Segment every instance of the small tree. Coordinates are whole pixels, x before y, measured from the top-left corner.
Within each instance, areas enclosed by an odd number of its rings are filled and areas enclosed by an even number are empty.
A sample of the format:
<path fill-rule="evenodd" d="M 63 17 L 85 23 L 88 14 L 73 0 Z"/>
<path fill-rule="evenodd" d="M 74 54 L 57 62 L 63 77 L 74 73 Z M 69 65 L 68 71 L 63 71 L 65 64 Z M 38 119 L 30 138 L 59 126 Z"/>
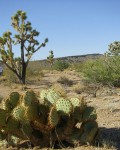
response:
<path fill-rule="evenodd" d="M 17 35 L 16 33 L 12 38 L 12 33 L 9 31 L 5 32 L 1 38 L 0 36 L 0 53 L 1 59 L 0 57 L 0 62 L 4 63 L 11 71 L 15 73 L 19 80 L 22 84 L 25 84 L 26 78 L 26 69 L 30 60 L 34 53 L 38 51 L 41 47 L 45 47 L 45 46 L 48 41 L 47 37 L 43 43 L 39 43 L 38 40 L 35 39 L 35 37 L 39 36 L 39 32 L 38 31 L 33 29 L 30 22 L 25 20 L 27 19 L 26 13 L 20 10 L 15 14 L 15 15 L 11 17 L 12 23 L 13 28 L 17 31 Z M 19 44 L 20 48 L 20 52 L 21 54 L 19 58 L 15 58 L 14 56 L 13 47 L 14 46 Z"/>
<path fill-rule="evenodd" d="M 51 66 L 52 67 L 54 59 L 54 55 L 52 50 L 50 51 L 49 52 L 49 57 L 48 55 L 47 60 L 50 64 Z"/>
<path fill-rule="evenodd" d="M 109 49 L 108 50 L 105 54 L 108 56 L 119 56 L 120 54 L 120 41 L 116 41 L 114 42 L 109 45 Z"/>

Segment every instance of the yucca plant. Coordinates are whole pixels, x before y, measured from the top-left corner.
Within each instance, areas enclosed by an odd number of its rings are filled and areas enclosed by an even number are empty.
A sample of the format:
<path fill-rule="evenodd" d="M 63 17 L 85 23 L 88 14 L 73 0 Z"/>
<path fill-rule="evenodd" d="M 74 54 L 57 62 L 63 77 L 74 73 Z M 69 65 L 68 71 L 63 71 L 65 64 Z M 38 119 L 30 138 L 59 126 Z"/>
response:
<path fill-rule="evenodd" d="M 25 84 L 26 78 L 26 70 L 29 62 L 34 53 L 38 51 L 40 48 L 45 47 L 45 46 L 48 41 L 48 39 L 46 38 L 43 43 L 39 43 L 37 39 L 35 38 L 39 36 L 39 32 L 36 30 L 32 28 L 31 22 L 27 21 L 27 17 L 26 13 L 20 10 L 18 10 L 15 15 L 11 17 L 12 26 L 16 31 L 17 33 L 14 35 L 12 35 L 12 32 L 8 31 L 4 33 L 2 37 L 0 37 L 0 62 L 1 62 L 7 66 L 18 78 L 21 83 Z M 14 54 L 13 46 L 16 46 L 17 44 L 20 48 L 20 57 L 15 57 Z"/>

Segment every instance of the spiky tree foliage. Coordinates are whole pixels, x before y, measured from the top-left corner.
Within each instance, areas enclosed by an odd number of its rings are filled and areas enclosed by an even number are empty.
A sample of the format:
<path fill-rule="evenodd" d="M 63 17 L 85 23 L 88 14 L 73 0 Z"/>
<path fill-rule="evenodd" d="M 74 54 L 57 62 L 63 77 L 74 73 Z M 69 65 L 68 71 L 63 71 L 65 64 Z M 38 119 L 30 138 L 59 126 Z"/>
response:
<path fill-rule="evenodd" d="M 108 50 L 105 54 L 108 56 L 119 56 L 120 54 L 120 41 L 116 41 L 114 42 L 109 45 L 109 49 Z"/>
<path fill-rule="evenodd" d="M 52 50 L 50 51 L 49 52 L 49 57 L 48 55 L 47 60 L 50 64 L 52 68 L 52 66 L 54 61 L 54 55 Z"/>
<path fill-rule="evenodd" d="M 12 34 L 10 31 L 5 32 L 1 38 L 0 36 L 0 55 L 1 57 L 0 62 L 4 63 L 10 70 L 16 74 L 18 78 L 21 83 L 25 84 L 26 76 L 26 69 L 30 60 L 34 53 L 38 51 L 41 47 L 45 47 L 45 46 L 48 41 L 47 37 L 43 43 L 39 43 L 37 39 L 36 41 L 36 37 L 39 36 L 40 33 L 36 30 L 32 28 L 31 22 L 27 21 L 27 17 L 26 13 L 20 10 L 18 11 L 17 11 L 15 15 L 11 17 L 12 25 L 15 30 L 16 30 L 17 34 L 13 35 Z M 21 54 L 19 58 L 15 58 L 14 56 L 13 47 L 14 46 L 19 44 L 20 48 L 20 52 Z"/>

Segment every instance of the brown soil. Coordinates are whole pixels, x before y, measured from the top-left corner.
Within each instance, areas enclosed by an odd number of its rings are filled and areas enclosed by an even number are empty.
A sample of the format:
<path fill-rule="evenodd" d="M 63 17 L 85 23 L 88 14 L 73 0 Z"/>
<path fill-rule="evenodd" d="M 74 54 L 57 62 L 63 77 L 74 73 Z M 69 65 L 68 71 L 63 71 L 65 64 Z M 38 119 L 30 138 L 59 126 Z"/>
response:
<path fill-rule="evenodd" d="M 81 146 L 73 149 L 86 150 L 105 150 L 109 149 L 120 150 L 120 89 L 118 88 L 99 87 L 97 91 L 96 89 L 96 85 L 86 86 L 84 85 L 82 80 L 78 74 L 76 72 L 72 71 L 57 72 L 57 71 L 52 72 L 48 71 L 49 72 L 44 72 L 45 75 L 40 80 L 36 77 L 37 78 L 32 79 L 24 86 L 23 86 L 16 84 L 12 84 L 6 85 L 3 81 L 0 85 L 0 95 L 4 98 L 12 91 L 17 91 L 24 92 L 24 90 L 28 89 L 32 89 L 36 91 L 36 92 L 40 92 L 41 89 L 47 88 L 56 83 L 58 79 L 62 76 L 66 76 L 68 79 L 73 81 L 73 85 L 69 86 L 68 84 L 63 85 L 66 91 L 68 96 L 77 95 L 81 96 L 82 95 L 85 99 L 88 105 L 93 106 L 96 108 L 97 114 L 98 116 L 97 121 L 99 126 L 100 132 L 100 138 L 99 142 L 103 143 L 103 147 L 100 147 L 100 145 L 94 146 Z M 75 89 L 78 85 L 79 93 L 78 95 L 75 90 Z"/>

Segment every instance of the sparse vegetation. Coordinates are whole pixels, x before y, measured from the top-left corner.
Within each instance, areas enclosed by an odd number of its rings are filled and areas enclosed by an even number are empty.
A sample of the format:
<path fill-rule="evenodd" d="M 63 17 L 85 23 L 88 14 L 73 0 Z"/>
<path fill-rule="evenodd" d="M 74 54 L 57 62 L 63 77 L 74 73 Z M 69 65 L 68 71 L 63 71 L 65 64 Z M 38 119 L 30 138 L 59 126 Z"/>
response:
<path fill-rule="evenodd" d="M 67 86 L 69 86 L 73 85 L 73 81 L 64 76 L 61 76 L 57 81 L 57 82 Z"/>
<path fill-rule="evenodd" d="M 4 69 L 3 76 L 5 77 L 5 81 L 9 83 L 8 84 L 18 83 L 19 82 L 17 77 L 11 70 L 6 67 Z"/>
<path fill-rule="evenodd" d="M 43 77 L 44 75 L 43 71 L 41 70 L 36 70 L 36 68 L 30 68 L 32 67 L 29 68 L 28 66 L 27 73 L 26 74 L 28 79 L 31 78 L 35 77 L 36 76 Z"/>
<path fill-rule="evenodd" d="M 87 81 L 89 82 L 98 83 L 102 83 L 104 85 L 115 86 L 119 87 L 120 85 L 120 57 L 118 56 L 113 56 L 109 57 L 104 57 L 97 60 L 91 60 L 87 61 L 84 63 L 80 64 L 80 66 L 79 70 L 77 65 L 77 70 L 78 70 L 83 73 L 84 73 L 84 77 L 85 76 Z"/>
<path fill-rule="evenodd" d="M 73 89 L 75 93 L 80 94 L 86 90 L 86 86 L 81 83 L 82 84 L 78 84 L 74 85 Z"/>
<path fill-rule="evenodd" d="M 68 63 L 64 61 L 62 61 L 58 60 L 54 62 L 53 69 L 57 70 L 58 71 L 63 71 L 69 67 L 69 63 Z"/>

